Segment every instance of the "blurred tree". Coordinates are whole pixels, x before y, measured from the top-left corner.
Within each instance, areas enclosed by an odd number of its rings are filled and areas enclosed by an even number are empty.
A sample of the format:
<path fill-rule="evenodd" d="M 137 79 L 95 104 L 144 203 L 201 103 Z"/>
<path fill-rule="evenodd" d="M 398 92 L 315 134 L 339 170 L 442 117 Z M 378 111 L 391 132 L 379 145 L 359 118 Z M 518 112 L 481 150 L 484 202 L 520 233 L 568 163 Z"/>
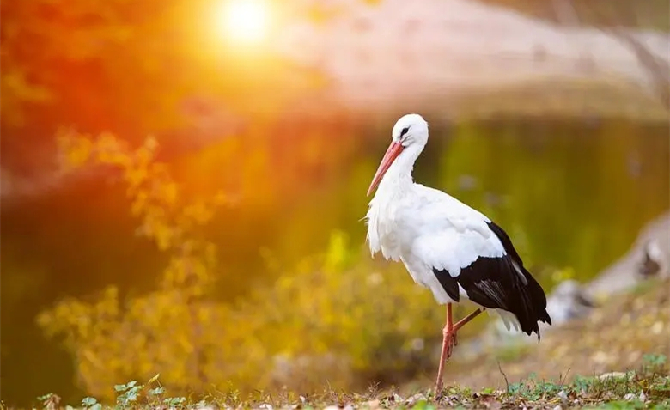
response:
<path fill-rule="evenodd" d="M 209 115 L 221 117 L 210 139 L 217 141 L 239 130 L 239 119 L 251 115 L 258 124 L 275 115 L 279 109 L 321 83 L 315 73 L 295 66 L 271 52 L 247 53 L 226 45 L 217 20 L 219 2 L 211 0 L 188 1 L 174 0 L 138 4 L 125 0 L 114 0 L 101 4 L 79 1 L 27 0 L 2 3 L 3 24 L 0 30 L 3 65 L 0 83 L 2 87 L 2 147 L 4 168 L 28 172 L 41 168 L 49 168 L 53 161 L 53 133 L 59 125 L 73 125 L 86 132 L 110 131 L 137 145 L 149 134 L 164 136 L 174 129 L 190 129 L 191 135 L 178 137 L 192 140 L 202 136 L 202 116 L 186 103 L 197 97 L 206 100 L 215 111 Z"/>
<path fill-rule="evenodd" d="M 214 280 L 215 246 L 198 235 L 199 228 L 210 221 L 216 206 L 225 203 L 225 198 L 221 193 L 210 200 L 182 196 L 178 184 L 171 179 L 164 164 L 154 161 L 156 142 L 151 138 L 138 150 L 129 150 L 124 143 L 108 133 L 94 139 L 64 130 L 59 133 L 59 142 L 66 156 L 66 165 L 80 167 L 92 160 L 111 165 L 120 171 L 127 186 L 127 193 L 131 200 L 131 213 L 140 219 L 139 233 L 152 239 L 161 250 L 172 255 L 155 292 L 121 301 L 117 285 L 111 285 L 91 303 L 66 298 L 39 316 L 38 321 L 48 334 L 65 334 L 67 345 L 74 355 L 79 379 L 89 391 L 102 396 L 109 391 L 109 384 L 131 377 L 143 376 L 156 371 L 155 366 L 161 367 L 168 380 L 186 380 L 185 388 L 201 388 L 206 381 L 203 374 L 204 362 L 203 328 L 212 324 L 202 322 L 212 316 L 203 308 L 203 299 L 210 295 Z M 182 366 L 171 372 L 161 366 L 167 359 L 171 366 L 173 357 L 187 358 Z"/>

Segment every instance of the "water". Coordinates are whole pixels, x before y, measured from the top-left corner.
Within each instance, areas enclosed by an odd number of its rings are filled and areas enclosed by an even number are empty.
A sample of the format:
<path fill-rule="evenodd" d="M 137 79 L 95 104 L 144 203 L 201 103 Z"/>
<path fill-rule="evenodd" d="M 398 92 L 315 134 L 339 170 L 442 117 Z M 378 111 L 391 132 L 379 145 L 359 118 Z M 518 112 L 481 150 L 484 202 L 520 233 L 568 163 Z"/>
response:
<path fill-rule="evenodd" d="M 617 121 L 590 124 L 553 121 L 533 122 L 510 122 L 501 123 L 458 124 L 444 130 L 433 130 L 429 144 L 417 163 L 414 174 L 417 182 L 444 190 L 483 212 L 507 229 L 530 264 L 573 267 L 581 279 L 590 278 L 627 250 L 641 226 L 669 207 L 669 149 L 667 125 L 639 126 Z M 339 226 L 351 233 L 353 240 L 363 242 L 365 227 L 357 221 L 366 211 L 365 191 L 390 138 L 383 136 L 359 159 L 353 162 L 348 174 L 326 193 L 305 202 L 289 216 L 283 243 L 298 235 L 310 241 L 320 244 L 324 225 Z M 299 223 L 315 213 L 324 223 Z"/>
<path fill-rule="evenodd" d="M 500 120 L 487 122 L 455 123 L 448 127 L 431 127 L 431 138 L 414 171 L 417 182 L 443 189 L 488 215 L 507 230 L 529 267 L 571 268 L 578 279 L 588 280 L 627 250 L 642 226 L 667 209 L 670 201 L 670 149 L 668 124 L 638 124 L 616 120 L 598 121 Z M 390 126 L 379 129 L 348 128 L 347 133 L 325 134 L 318 129 L 277 140 L 267 139 L 229 143 L 246 156 L 225 166 L 211 152 L 177 163 L 174 168 L 195 191 L 206 192 L 222 184 L 245 200 L 238 207 L 222 211 L 205 232 L 218 243 L 221 266 L 219 296 L 228 299 L 242 297 L 249 288 L 270 280 L 263 249 L 269 250 L 278 264 L 288 266 L 305 256 L 323 249 L 333 228 L 347 231 L 353 245 L 364 251 L 365 226 L 360 221 L 368 206 L 365 191 L 390 139 Z M 94 181 L 80 184 L 12 209 L 2 208 L 3 237 L 2 242 L 2 389 L 5 402 L 29 405 L 37 395 L 55 391 L 66 399 L 82 397 L 74 387 L 72 366 L 67 353 L 45 338 L 34 324 L 34 315 L 63 296 L 84 296 L 113 281 L 130 293 L 151 289 L 166 259 L 148 242 L 132 235 L 137 223 L 129 215 L 123 187 Z M 551 285 L 552 277 L 539 277 L 542 284 Z"/>

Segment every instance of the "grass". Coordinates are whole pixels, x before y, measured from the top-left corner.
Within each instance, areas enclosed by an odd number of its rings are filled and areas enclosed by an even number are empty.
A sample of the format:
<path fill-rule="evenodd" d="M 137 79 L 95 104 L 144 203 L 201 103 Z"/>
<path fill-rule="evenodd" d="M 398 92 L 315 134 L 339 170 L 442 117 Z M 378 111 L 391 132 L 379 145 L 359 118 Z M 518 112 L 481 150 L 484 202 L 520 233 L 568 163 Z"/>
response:
<path fill-rule="evenodd" d="M 431 390 L 417 392 L 403 397 L 396 390 L 378 391 L 374 386 L 364 393 L 347 393 L 326 389 L 322 392 L 309 395 L 302 395 L 285 391 L 274 394 L 259 391 L 243 396 L 233 388 L 223 391 L 216 391 L 201 397 L 172 397 L 157 375 L 143 384 L 135 381 L 113 387 L 117 396 L 116 403 L 103 405 L 94 398 L 88 396 L 75 406 L 69 405 L 61 406 L 59 397 L 54 394 L 47 394 L 38 398 L 45 410 L 65 409 L 104 410 L 108 409 L 121 410 L 141 408 L 164 409 L 187 409 L 250 408 L 271 410 L 279 408 L 294 409 L 377 409 L 386 408 L 423 410 L 447 408 L 477 408 L 500 409 L 512 408 L 541 409 L 583 408 L 602 409 L 670 409 L 670 377 L 667 356 L 646 355 L 637 369 L 626 372 L 606 374 L 595 377 L 576 376 L 570 381 L 560 378 L 556 380 L 542 380 L 532 374 L 527 379 L 514 383 L 508 383 L 504 389 L 483 388 L 475 391 L 467 388 L 452 387 L 445 389 L 442 399 L 436 401 Z"/>

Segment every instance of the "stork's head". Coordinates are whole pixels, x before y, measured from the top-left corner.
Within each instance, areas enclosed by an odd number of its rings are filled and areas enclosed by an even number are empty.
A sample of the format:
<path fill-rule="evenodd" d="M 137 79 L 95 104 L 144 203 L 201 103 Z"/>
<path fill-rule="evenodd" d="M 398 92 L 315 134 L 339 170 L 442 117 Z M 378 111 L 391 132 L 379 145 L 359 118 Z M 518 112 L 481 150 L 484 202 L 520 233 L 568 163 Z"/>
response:
<path fill-rule="evenodd" d="M 428 124 L 421 115 L 413 113 L 407 114 L 400 118 L 393 127 L 392 136 L 392 141 L 376 172 L 373 180 L 368 190 L 367 196 L 374 191 L 381 181 L 388 169 L 400 155 L 403 151 L 411 151 L 414 155 L 413 161 L 423 149 L 428 139 Z"/>
<path fill-rule="evenodd" d="M 428 139 L 428 124 L 421 115 L 413 113 L 411 114 L 407 114 L 400 118 L 393 127 L 392 136 L 393 142 L 397 142 L 407 149 L 411 145 L 416 144 L 423 147 L 426 143 Z"/>

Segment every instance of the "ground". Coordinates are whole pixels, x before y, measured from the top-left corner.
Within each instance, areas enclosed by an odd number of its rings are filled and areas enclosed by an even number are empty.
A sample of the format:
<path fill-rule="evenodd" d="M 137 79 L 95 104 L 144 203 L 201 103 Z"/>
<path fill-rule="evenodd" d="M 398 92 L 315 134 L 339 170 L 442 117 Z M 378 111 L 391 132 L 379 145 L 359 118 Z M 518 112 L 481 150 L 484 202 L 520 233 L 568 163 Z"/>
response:
<path fill-rule="evenodd" d="M 578 375 L 589 376 L 631 369 L 638 365 L 645 355 L 670 357 L 670 281 L 651 281 L 628 295 L 614 298 L 587 318 L 567 324 L 553 331 L 544 333 L 540 342 L 533 338 L 526 344 L 488 353 L 461 363 L 456 362 L 449 368 L 445 381 L 477 388 L 487 387 L 502 388 L 505 383 L 497 362 L 511 383 L 534 373 L 540 378 L 557 379 Z"/>
<path fill-rule="evenodd" d="M 360 393 L 334 391 L 328 388 L 310 395 L 301 395 L 285 392 L 269 394 L 258 391 L 245 398 L 235 391 L 218 391 L 202 398 L 169 397 L 169 389 L 162 387 L 158 376 L 144 385 L 134 382 L 113 387 L 118 393 L 117 409 L 148 407 L 158 409 L 179 408 L 262 408 L 268 410 L 279 408 L 301 409 L 326 408 L 330 410 L 364 408 L 411 408 L 416 410 L 446 408 L 486 408 L 491 409 L 514 408 L 544 408 L 556 410 L 571 408 L 636 409 L 670 409 L 670 280 L 651 282 L 625 296 L 614 298 L 589 317 L 545 333 L 540 342 L 488 353 L 465 361 L 451 361 L 447 367 L 445 396 L 437 402 L 430 388 L 433 381 L 429 376 L 399 388 L 380 391 L 374 387 Z M 40 398 L 48 410 L 63 406 L 55 395 L 46 395 Z M 104 407 L 91 398 L 85 398 L 81 405 L 88 410 L 100 410 Z"/>

